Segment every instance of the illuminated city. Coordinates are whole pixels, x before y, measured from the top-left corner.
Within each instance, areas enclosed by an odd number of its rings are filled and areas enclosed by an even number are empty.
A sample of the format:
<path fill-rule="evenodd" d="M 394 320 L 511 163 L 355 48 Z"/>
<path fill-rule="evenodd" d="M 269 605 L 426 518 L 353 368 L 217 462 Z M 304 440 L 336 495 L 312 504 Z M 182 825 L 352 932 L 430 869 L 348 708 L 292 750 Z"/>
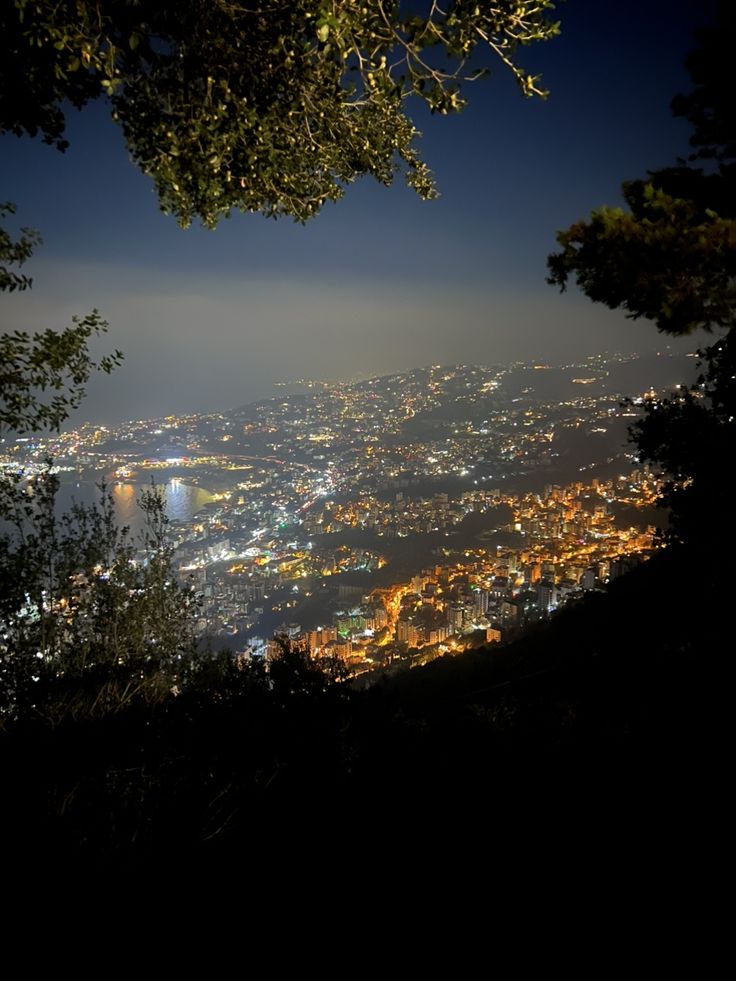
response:
<path fill-rule="evenodd" d="M 659 485 L 647 466 L 639 467 L 625 441 L 625 428 L 645 394 L 621 391 L 618 376 L 648 363 L 636 356 L 600 355 L 572 365 L 440 366 L 351 383 L 303 381 L 280 385 L 278 397 L 225 413 L 132 422 L 115 429 L 87 426 L 46 439 L 21 439 L 6 448 L 3 466 L 33 472 L 49 454 L 67 481 L 107 480 L 119 505 L 130 509 L 137 496 L 135 481 L 153 480 L 166 487 L 170 511 L 176 512 L 180 495 L 194 495 L 191 514 L 170 521 L 177 574 L 194 588 L 200 601 L 196 630 L 200 642 L 226 648 L 245 657 L 268 657 L 275 634 L 285 635 L 317 658 L 329 656 L 354 675 L 396 663 L 420 664 L 446 653 L 515 638 L 523 629 L 589 590 L 597 589 L 649 555 L 655 546 L 654 505 Z M 660 370 L 672 360 L 659 358 Z"/>
<path fill-rule="evenodd" d="M 421 882 L 424 904 L 448 881 L 472 877 L 472 906 L 527 883 L 526 865 L 597 912 L 602 897 L 688 898 L 704 879 L 728 771 L 719 705 L 733 632 L 729 591 L 736 521 L 728 475 L 736 434 L 736 113 L 732 74 L 736 5 L 708 0 L 373 3 L 313 0 L 257 4 L 16 0 L 0 7 L 0 644 L 0 768 L 10 909 L 18 885 L 46 898 L 83 882 L 179 884 L 185 896 L 200 878 L 246 902 L 247 930 L 310 910 L 330 911 L 332 870 L 340 909 L 347 888 L 388 896 Z M 457 889 L 435 914 L 438 923 L 453 919 Z"/>

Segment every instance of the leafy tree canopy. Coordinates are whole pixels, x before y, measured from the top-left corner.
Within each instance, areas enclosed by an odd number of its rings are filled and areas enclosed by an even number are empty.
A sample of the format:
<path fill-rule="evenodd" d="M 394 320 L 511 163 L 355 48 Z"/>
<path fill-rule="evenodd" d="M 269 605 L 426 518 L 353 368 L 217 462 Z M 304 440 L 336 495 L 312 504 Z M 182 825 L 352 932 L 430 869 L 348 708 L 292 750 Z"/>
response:
<path fill-rule="evenodd" d="M 20 237 L 14 241 L 7 229 L 0 225 L 0 292 L 24 291 L 32 286 L 32 280 L 11 267 L 15 266 L 20 267 L 31 257 L 34 247 L 39 244 L 41 240 L 39 234 L 34 230 L 26 228 L 21 228 Z M 0 220 L 15 214 L 15 206 L 9 202 L 0 202 Z"/>
<path fill-rule="evenodd" d="M 727 335 L 700 353 L 700 371 L 695 384 L 680 386 L 665 397 L 650 400 L 646 403 L 643 418 L 632 427 L 631 434 L 638 447 L 641 458 L 653 462 L 667 477 L 661 502 L 669 511 L 668 541 L 686 544 L 699 552 L 707 566 L 730 572 L 731 547 L 736 540 L 736 511 L 733 506 L 732 493 L 724 468 L 733 457 L 736 446 L 735 418 L 736 410 L 736 332 L 730 331 Z"/>
<path fill-rule="evenodd" d="M 0 131 L 33 135 L 64 150 L 64 103 L 80 108 L 97 96 L 108 95 L 114 117 L 121 124 L 133 161 L 154 180 L 162 209 L 187 226 L 196 216 L 209 228 L 234 209 L 306 219 L 343 194 L 345 185 L 366 173 L 389 185 L 397 169 L 424 199 L 436 195 L 432 176 L 416 149 L 417 130 L 405 110 L 407 97 L 416 96 L 434 112 L 449 113 L 465 106 L 464 84 L 488 72 L 476 59 L 484 50 L 512 72 L 525 96 L 545 95 L 538 78 L 527 74 L 515 60 L 518 46 L 557 35 L 559 25 L 550 19 L 552 0 L 501 0 L 480 4 L 457 0 L 421 4 L 419 13 L 397 0 L 264 0 L 255 4 L 230 0 L 183 0 L 177 4 L 146 0 L 15 0 L 0 12 Z"/>
<path fill-rule="evenodd" d="M 73 409 L 79 406 L 85 394 L 85 385 L 93 371 L 100 370 L 109 373 L 123 360 L 120 350 L 94 361 L 88 349 L 88 340 L 107 331 L 108 323 L 95 310 L 83 317 L 73 316 L 73 325 L 58 331 L 48 329 L 38 332 L 15 331 L 0 335 L 0 432 L 11 430 L 17 433 L 31 433 L 46 429 L 58 429 Z"/>
<path fill-rule="evenodd" d="M 645 403 L 643 417 L 630 431 L 642 459 L 655 463 L 668 478 L 662 502 L 670 508 L 669 540 L 685 544 L 711 565 L 730 554 L 727 545 L 736 541 L 736 524 L 723 467 L 736 451 L 736 210 L 736 103 L 733 99 L 730 63 L 736 32 L 736 12 L 731 4 L 722 4 L 717 26 L 699 32 L 700 47 L 686 61 L 695 87 L 689 94 L 676 97 L 671 106 L 676 115 L 684 116 L 692 125 L 690 157 L 671 167 L 649 173 L 647 179 L 628 182 L 622 187 L 627 208 L 604 207 L 557 235 L 561 251 L 549 257 L 550 282 L 564 289 L 571 277 L 592 300 L 655 322 L 659 330 L 674 335 L 686 335 L 698 328 L 718 332 L 718 340 L 700 352 L 700 373 L 695 383 Z"/>
<path fill-rule="evenodd" d="M 689 161 L 678 160 L 678 165 L 649 173 L 647 179 L 627 182 L 622 187 L 627 208 L 604 207 L 594 211 L 590 217 L 557 234 L 562 250 L 548 258 L 549 282 L 565 289 L 571 277 L 592 300 L 626 312 L 630 318 L 644 317 L 655 322 L 661 331 L 675 335 L 687 334 L 696 329 L 733 328 L 736 305 L 736 118 L 730 74 L 730 56 L 736 33 L 736 11 L 724 3 L 719 26 L 699 31 L 700 48 L 687 61 L 694 84 L 693 92 L 672 101 L 673 112 L 688 119 L 693 128 L 690 144 L 694 148 Z"/>
<path fill-rule="evenodd" d="M 590 299 L 614 309 L 623 309 L 632 320 L 641 317 L 653 320 L 661 331 L 674 335 L 687 334 L 698 328 L 732 327 L 736 301 L 736 213 L 726 198 L 732 190 L 723 177 L 679 168 L 651 174 L 649 179 L 627 182 L 622 189 L 628 209 L 605 206 L 593 212 L 591 216 L 557 235 L 563 251 L 549 257 L 550 282 L 565 289 L 571 275 Z M 715 199 L 727 211 L 721 215 L 705 202 Z"/>
<path fill-rule="evenodd" d="M 9 429 L 18 433 L 36 432 L 45 428 L 58 429 L 73 409 L 78 407 L 85 393 L 85 385 L 94 369 L 109 373 L 122 361 L 122 354 L 117 350 L 95 362 L 90 355 L 88 343 L 91 338 L 106 333 L 108 323 L 95 310 L 85 316 L 73 318 L 73 325 L 60 331 L 48 330 L 31 334 L 25 331 L 16 331 L 0 334 L 0 434 Z M 14 240 L 6 228 L 0 227 L 0 292 L 22 291 L 31 287 L 32 279 L 17 270 L 31 257 L 34 247 L 40 243 L 40 235 L 31 229 L 21 229 L 20 238 Z M 10 202 L 0 203 L 0 219 L 15 214 L 15 208 Z"/>
<path fill-rule="evenodd" d="M 11 472 L 0 479 L 0 656 L 0 728 L 12 720 L 37 716 L 54 725 L 66 717 L 81 718 L 116 712 L 131 704 L 161 700 L 171 692 L 182 660 L 193 650 L 192 627 L 196 599 L 188 586 L 178 585 L 172 563 L 173 550 L 166 535 L 165 499 L 156 488 L 143 492 L 138 502 L 145 515 L 145 531 L 138 542 L 117 522 L 112 494 L 102 485 L 100 504 L 77 504 L 60 517 L 56 506 L 60 482 L 49 462 L 30 482 L 22 472 Z M 140 549 L 145 551 L 146 561 L 139 561 Z"/>

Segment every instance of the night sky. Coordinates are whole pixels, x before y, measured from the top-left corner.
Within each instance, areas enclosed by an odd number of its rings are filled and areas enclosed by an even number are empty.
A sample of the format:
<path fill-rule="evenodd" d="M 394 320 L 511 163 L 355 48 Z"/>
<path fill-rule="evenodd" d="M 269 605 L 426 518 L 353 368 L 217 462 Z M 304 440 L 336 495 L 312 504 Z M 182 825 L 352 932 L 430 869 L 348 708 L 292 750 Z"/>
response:
<path fill-rule="evenodd" d="M 212 232 L 194 226 L 185 232 L 159 211 L 151 183 L 129 163 L 122 138 L 101 102 L 68 117 L 69 150 L 63 155 L 35 140 L 0 139 L 0 199 L 16 202 L 20 223 L 40 229 L 45 242 L 26 271 L 34 277 L 34 291 L 2 298 L 2 329 L 60 327 L 96 306 L 111 323 L 111 333 L 95 350 L 122 348 L 126 362 L 113 376 L 96 379 L 77 418 L 105 423 L 177 412 L 225 409 L 273 394 L 272 382 L 296 377 L 355 378 L 430 364 L 542 359 L 557 363 L 602 350 L 665 350 L 667 342 L 648 321 L 633 322 L 592 304 L 574 290 L 562 296 L 545 284 L 545 257 L 555 246 L 555 233 L 603 203 L 618 204 L 620 183 L 687 154 L 688 124 L 670 117 L 671 96 L 690 87 L 682 61 L 693 45 L 692 29 L 712 17 L 713 4 L 662 0 L 570 0 L 557 6 L 563 34 L 551 42 L 521 50 L 518 60 L 552 91 L 548 101 L 525 100 L 501 67 L 469 90 L 470 108 L 455 118 L 416 113 L 424 156 L 435 172 L 442 198 L 424 203 L 399 181 L 389 190 L 366 178 L 306 225 L 238 214 Z M 678 348 L 697 346 L 691 338 Z"/>

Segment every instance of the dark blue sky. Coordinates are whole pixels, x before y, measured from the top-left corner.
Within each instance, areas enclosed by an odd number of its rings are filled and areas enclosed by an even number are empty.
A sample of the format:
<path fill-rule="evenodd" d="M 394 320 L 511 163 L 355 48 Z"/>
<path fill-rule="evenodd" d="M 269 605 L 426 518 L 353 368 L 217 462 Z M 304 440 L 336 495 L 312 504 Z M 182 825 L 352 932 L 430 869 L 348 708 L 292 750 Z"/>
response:
<path fill-rule="evenodd" d="M 213 232 L 194 227 L 184 232 L 159 212 L 152 186 L 129 162 L 121 136 L 102 103 L 69 116 L 70 149 L 63 155 L 39 142 L 6 137 L 0 140 L 0 199 L 16 201 L 22 223 L 41 229 L 45 243 L 28 269 L 35 279 L 33 293 L 2 298 L 2 328 L 61 326 L 73 315 L 97 306 L 112 323 L 106 347 L 122 347 L 127 361 L 113 376 L 94 380 L 79 417 L 104 422 L 183 411 L 225 408 L 271 394 L 273 381 L 293 377 L 355 377 L 438 362 L 490 362 L 539 358 L 558 362 L 604 349 L 655 351 L 666 344 L 649 322 L 628 322 L 619 314 L 597 308 L 573 291 L 561 296 L 545 284 L 545 257 L 555 247 L 554 233 L 603 203 L 618 203 L 620 183 L 687 153 L 688 126 L 668 112 L 672 95 L 689 87 L 683 64 L 695 27 L 712 17 L 713 4 L 656 0 L 570 0 L 557 6 L 563 33 L 556 40 L 521 51 L 519 60 L 552 91 L 547 102 L 524 100 L 501 66 L 469 90 L 470 107 L 457 118 L 418 114 L 424 156 L 435 172 L 442 198 L 424 203 L 400 182 L 388 190 L 366 178 L 306 226 L 239 214 Z"/>

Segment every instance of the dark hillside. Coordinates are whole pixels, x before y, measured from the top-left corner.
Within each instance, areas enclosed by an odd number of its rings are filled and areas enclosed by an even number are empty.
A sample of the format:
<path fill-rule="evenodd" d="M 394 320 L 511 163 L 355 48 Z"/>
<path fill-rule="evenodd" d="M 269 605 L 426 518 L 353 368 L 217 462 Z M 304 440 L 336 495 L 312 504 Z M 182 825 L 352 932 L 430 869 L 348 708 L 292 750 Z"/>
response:
<path fill-rule="evenodd" d="M 714 588 L 702 581 L 698 616 L 681 601 L 693 575 L 686 555 L 661 555 L 512 645 L 480 650 L 385 678 L 363 692 L 327 683 L 296 654 L 283 664 L 270 691 L 256 672 L 235 672 L 226 659 L 213 663 L 185 693 L 150 712 L 137 711 L 94 722 L 65 724 L 54 730 L 28 724 L 3 732 L 0 744 L 3 784 L 14 836 L 30 837 L 36 850 L 106 862 L 186 853 L 227 860 L 245 850 L 262 828 L 293 818 L 315 827 L 340 826 L 371 839 L 400 818 L 413 823 L 490 808 L 495 821 L 510 819 L 532 803 L 566 807 L 598 793 L 619 807 L 667 807 L 682 796 L 704 793 L 717 759 L 707 737 L 715 694 L 722 680 L 725 607 Z"/>

